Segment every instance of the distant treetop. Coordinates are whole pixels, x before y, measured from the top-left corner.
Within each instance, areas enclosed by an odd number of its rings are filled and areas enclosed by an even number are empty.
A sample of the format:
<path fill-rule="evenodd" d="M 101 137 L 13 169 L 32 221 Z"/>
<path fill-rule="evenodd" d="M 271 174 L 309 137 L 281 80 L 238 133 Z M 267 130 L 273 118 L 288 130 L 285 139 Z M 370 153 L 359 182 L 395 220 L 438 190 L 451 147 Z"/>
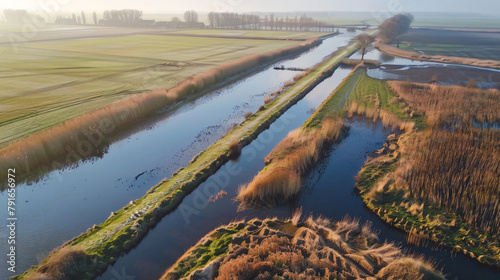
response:
<path fill-rule="evenodd" d="M 398 14 L 384 21 L 379 27 L 379 32 L 380 30 L 379 36 L 383 38 L 384 40 L 389 41 L 393 40 L 393 39 L 402 34 L 407 32 L 409 30 L 410 26 L 414 19 L 413 15 L 409 14 Z"/>

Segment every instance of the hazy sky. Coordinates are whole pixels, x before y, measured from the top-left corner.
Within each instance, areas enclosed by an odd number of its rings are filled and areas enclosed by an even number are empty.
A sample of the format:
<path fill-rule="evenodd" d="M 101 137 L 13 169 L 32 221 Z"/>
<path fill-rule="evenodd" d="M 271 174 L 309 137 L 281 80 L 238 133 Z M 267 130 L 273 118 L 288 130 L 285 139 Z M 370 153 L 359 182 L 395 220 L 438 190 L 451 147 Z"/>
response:
<path fill-rule="evenodd" d="M 129 8 L 142 10 L 149 13 L 154 12 L 179 12 L 192 9 L 202 12 L 207 11 L 229 11 L 238 12 L 261 11 L 356 11 L 383 12 L 388 10 L 392 12 L 410 12 L 423 11 L 428 12 L 432 11 L 441 12 L 445 11 L 458 12 L 496 14 L 500 16 L 500 0 L 162 0 L 46 0 L 0 0 L 0 9 L 15 8 L 34 10 L 42 10 L 47 9 L 59 11 L 86 11 Z"/>

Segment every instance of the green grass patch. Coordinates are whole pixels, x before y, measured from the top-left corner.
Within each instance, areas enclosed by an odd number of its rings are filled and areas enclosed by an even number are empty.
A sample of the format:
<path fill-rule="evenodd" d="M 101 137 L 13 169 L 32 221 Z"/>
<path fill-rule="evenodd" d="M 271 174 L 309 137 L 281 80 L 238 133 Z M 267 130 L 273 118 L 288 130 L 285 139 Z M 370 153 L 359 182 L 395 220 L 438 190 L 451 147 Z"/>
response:
<path fill-rule="evenodd" d="M 385 109 L 389 111 L 401 120 L 406 121 L 415 122 L 418 129 L 424 128 L 424 115 L 416 113 L 411 117 L 408 113 L 404 111 L 400 103 L 390 102 L 398 95 L 391 90 L 387 82 L 382 80 L 371 78 L 366 73 L 366 69 L 359 68 L 347 77 L 337 88 L 334 95 L 326 101 L 310 120 L 303 125 L 309 128 L 318 126 L 324 118 L 330 114 L 335 114 L 342 116 L 346 105 L 354 101 L 358 102 L 358 104 L 368 108 L 374 108 Z"/>

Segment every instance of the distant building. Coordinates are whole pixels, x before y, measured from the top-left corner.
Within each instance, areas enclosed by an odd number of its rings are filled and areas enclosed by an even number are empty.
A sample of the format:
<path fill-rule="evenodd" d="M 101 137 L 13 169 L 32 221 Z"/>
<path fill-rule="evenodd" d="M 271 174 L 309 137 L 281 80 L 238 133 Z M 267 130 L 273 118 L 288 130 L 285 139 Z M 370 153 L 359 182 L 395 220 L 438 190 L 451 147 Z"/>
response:
<path fill-rule="evenodd" d="M 171 29 L 190 29 L 188 28 L 195 29 L 203 29 L 205 28 L 205 24 L 201 22 L 176 22 L 158 21 L 155 26 L 156 28 Z"/>
<path fill-rule="evenodd" d="M 154 28 L 156 24 L 156 21 L 154 20 L 141 20 L 142 27 Z"/>

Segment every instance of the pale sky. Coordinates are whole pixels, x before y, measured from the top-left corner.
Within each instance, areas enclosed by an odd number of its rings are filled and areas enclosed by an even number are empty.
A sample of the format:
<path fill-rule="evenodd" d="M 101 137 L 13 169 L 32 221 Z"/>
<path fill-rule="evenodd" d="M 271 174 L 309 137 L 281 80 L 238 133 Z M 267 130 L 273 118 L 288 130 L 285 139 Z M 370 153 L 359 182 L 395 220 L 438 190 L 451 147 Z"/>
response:
<path fill-rule="evenodd" d="M 49 10 L 57 12 L 66 11 L 100 11 L 108 9 L 122 9 L 126 8 L 142 10 L 147 13 L 157 13 L 180 12 L 191 9 L 201 12 L 216 11 L 246 12 L 257 11 L 267 12 L 311 11 L 335 11 L 400 12 L 446 12 L 457 12 L 495 14 L 500 15 L 500 0 L 162 0 L 44 0 L 0 0 L 0 9 L 8 9 Z"/>

